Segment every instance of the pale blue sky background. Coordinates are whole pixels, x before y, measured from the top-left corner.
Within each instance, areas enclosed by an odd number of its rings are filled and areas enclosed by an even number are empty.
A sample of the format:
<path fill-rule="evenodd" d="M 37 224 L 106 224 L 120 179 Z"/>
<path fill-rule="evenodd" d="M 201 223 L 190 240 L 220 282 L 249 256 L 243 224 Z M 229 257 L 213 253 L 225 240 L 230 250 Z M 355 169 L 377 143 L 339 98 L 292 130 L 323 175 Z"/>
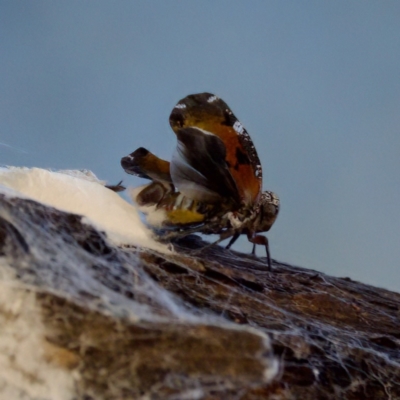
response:
<path fill-rule="evenodd" d="M 120 166 L 120 158 L 142 145 L 168 160 L 175 145 L 175 136 L 169 127 L 168 117 L 176 102 L 188 94 L 207 91 L 217 94 L 227 102 L 252 136 L 264 168 L 264 188 L 278 192 L 282 203 L 281 214 L 269 234 L 272 256 L 279 260 L 400 291 L 400 2 L 396 1 L 103 1 L 12 1 L 0 1 L 0 142 L 14 147 L 0 146 L 1 164 L 59 169 L 89 168 L 100 178 L 116 183 L 123 178 L 126 185 L 138 185 L 144 181 L 125 175 Z M 252 246 L 244 239 L 234 248 L 249 252 Z"/>

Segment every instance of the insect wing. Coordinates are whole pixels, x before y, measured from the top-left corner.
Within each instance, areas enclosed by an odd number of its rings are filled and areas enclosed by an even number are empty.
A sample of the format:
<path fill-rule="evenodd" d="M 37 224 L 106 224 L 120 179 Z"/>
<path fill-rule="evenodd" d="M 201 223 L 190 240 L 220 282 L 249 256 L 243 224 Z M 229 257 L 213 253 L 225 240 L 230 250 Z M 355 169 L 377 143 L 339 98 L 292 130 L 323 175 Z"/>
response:
<path fill-rule="evenodd" d="M 206 203 L 210 203 L 223 202 L 238 206 L 240 205 L 239 193 L 234 180 L 225 161 L 226 155 L 226 149 L 224 143 L 219 137 L 215 135 L 200 129 L 191 127 L 180 129 L 176 132 L 178 141 L 177 147 L 172 159 L 170 168 L 172 180 L 178 191 L 182 193 L 189 198 Z"/>
<path fill-rule="evenodd" d="M 121 167 L 129 174 L 134 175 L 139 177 L 156 181 L 159 181 L 171 183 L 172 182 L 170 174 L 170 163 L 157 157 L 146 149 L 142 147 L 136 150 L 127 156 L 123 157 L 121 160 Z"/>
<path fill-rule="evenodd" d="M 207 93 L 202 93 L 188 96 L 178 102 L 170 116 L 170 125 L 176 134 L 180 129 L 190 127 L 196 127 L 220 137 L 226 148 L 225 161 L 227 166 L 235 182 L 241 201 L 245 204 L 253 204 L 259 200 L 261 194 L 262 182 L 262 171 L 259 159 L 253 143 L 249 135 L 243 126 L 235 116 L 225 102 L 213 94 Z"/>

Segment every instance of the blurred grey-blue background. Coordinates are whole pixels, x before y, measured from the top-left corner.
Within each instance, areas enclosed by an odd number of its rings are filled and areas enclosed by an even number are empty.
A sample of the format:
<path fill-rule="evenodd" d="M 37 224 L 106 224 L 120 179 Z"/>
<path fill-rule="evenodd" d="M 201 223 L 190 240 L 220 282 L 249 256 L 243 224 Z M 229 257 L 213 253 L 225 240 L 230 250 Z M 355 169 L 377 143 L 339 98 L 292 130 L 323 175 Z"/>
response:
<path fill-rule="evenodd" d="M 400 291 L 400 3 L 396 1 L 174 1 L 0 1 L 0 164 L 58 169 L 90 169 L 100 178 L 116 184 L 121 178 L 129 187 L 145 182 L 124 174 L 119 159 L 142 145 L 168 160 L 177 141 L 168 124 L 169 113 L 177 101 L 188 94 L 206 91 L 215 93 L 226 101 L 253 138 L 264 169 L 264 187 L 279 194 L 282 204 L 280 216 L 269 235 L 272 258 Z M 235 248 L 250 252 L 252 246 L 243 238 Z"/>

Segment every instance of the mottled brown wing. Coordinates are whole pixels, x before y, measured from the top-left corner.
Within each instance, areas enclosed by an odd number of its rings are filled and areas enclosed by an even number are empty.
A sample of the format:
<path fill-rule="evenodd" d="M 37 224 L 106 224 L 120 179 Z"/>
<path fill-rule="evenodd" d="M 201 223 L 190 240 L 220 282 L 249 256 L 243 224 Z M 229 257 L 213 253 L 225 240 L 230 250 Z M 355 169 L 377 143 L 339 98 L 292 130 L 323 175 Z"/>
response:
<path fill-rule="evenodd" d="M 170 172 L 170 163 L 157 157 L 146 149 L 142 147 L 136 150 L 127 156 L 123 157 L 121 160 L 121 167 L 128 173 L 143 178 L 158 181 L 172 183 Z"/>
<path fill-rule="evenodd" d="M 195 127 L 179 129 L 176 133 L 178 141 L 177 146 L 171 161 L 170 170 L 173 183 L 178 190 L 187 197 L 194 200 L 210 204 L 220 203 L 229 204 L 234 208 L 239 208 L 240 204 L 240 198 L 236 183 L 231 174 L 226 162 L 226 149 L 224 143 L 219 137 L 215 135 Z"/>
<path fill-rule="evenodd" d="M 234 115 L 226 103 L 215 95 L 208 93 L 202 93 L 188 96 L 178 102 L 170 116 L 170 123 L 173 130 L 177 133 L 180 129 L 190 127 L 196 127 L 211 133 L 219 137 L 224 143 L 226 150 L 225 162 L 235 182 L 242 203 L 248 205 L 258 202 L 261 194 L 262 186 L 262 168 L 254 145 L 249 135 L 243 126 Z"/>

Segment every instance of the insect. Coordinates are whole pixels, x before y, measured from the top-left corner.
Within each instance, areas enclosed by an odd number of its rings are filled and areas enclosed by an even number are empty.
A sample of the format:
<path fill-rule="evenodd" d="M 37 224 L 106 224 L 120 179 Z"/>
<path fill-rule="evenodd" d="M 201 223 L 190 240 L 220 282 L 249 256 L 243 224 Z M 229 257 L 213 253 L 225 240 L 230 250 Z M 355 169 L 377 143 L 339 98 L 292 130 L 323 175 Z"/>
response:
<path fill-rule="evenodd" d="M 121 159 L 121 165 L 127 173 L 151 180 L 151 183 L 134 191 L 134 199 L 140 208 L 147 216 L 148 223 L 156 228 L 161 228 L 165 238 L 179 238 L 195 232 L 220 235 L 218 242 L 231 238 L 226 248 L 230 248 L 241 234 L 246 234 L 253 246 L 252 255 L 257 244 L 265 246 L 269 270 L 271 266 L 268 238 L 258 233 L 269 231 L 276 219 L 279 211 L 280 203 L 277 195 L 269 191 L 262 192 L 262 168 L 254 145 L 246 130 L 223 100 L 210 93 L 201 93 L 187 96 L 178 102 L 172 111 L 169 120 L 171 126 L 177 137 L 177 145 L 170 162 L 161 159 L 142 147 Z"/>

